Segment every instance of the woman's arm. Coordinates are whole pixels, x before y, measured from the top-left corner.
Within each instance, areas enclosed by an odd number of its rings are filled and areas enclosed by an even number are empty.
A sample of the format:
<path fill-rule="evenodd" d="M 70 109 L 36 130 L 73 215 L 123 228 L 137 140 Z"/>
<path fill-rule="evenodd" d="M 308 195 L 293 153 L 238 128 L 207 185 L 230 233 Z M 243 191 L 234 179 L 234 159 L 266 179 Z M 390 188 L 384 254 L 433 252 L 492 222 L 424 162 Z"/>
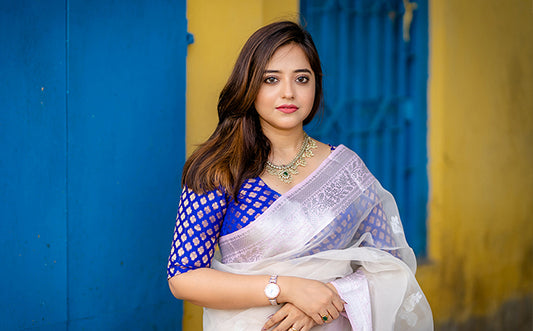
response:
<path fill-rule="evenodd" d="M 183 299 L 204 307 L 219 309 L 239 309 L 264 306 L 269 306 L 270 304 L 264 292 L 264 288 L 269 281 L 270 275 L 241 275 L 228 273 L 208 268 L 200 268 L 169 278 L 169 285 L 173 295 L 179 299 Z M 307 314 L 318 324 L 323 324 L 321 317 L 326 314 L 330 316 L 338 316 L 338 312 L 342 311 L 343 303 L 338 294 L 327 285 L 319 281 L 295 277 L 279 276 L 277 282 L 281 290 L 277 299 L 278 303 L 290 302 Z"/>
<path fill-rule="evenodd" d="M 265 286 L 269 280 L 269 276 L 265 275 L 253 275 L 253 276 L 233 274 L 220 271 L 209 268 L 200 268 L 177 275 L 169 279 L 169 286 L 173 294 L 176 298 L 186 300 L 203 307 L 219 309 L 238 309 L 250 307 L 265 306 L 271 305 L 263 291 Z M 281 289 L 280 279 L 277 279 Z"/>

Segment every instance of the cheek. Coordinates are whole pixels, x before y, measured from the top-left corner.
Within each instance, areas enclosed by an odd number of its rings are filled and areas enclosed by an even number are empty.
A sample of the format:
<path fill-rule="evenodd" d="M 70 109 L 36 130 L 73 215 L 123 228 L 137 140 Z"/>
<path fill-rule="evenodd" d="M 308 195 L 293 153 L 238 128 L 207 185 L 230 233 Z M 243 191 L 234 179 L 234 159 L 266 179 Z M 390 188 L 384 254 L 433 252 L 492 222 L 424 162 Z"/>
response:
<path fill-rule="evenodd" d="M 312 89 L 311 87 L 308 92 L 307 90 L 307 94 L 306 98 L 307 102 L 311 104 L 311 107 L 314 103 L 315 95 L 315 90 L 314 85 Z"/>
<path fill-rule="evenodd" d="M 255 100 L 255 103 L 256 107 L 259 106 L 271 103 L 272 101 L 273 103 L 273 93 L 267 89 L 263 89 L 261 90 L 260 90 Z"/>

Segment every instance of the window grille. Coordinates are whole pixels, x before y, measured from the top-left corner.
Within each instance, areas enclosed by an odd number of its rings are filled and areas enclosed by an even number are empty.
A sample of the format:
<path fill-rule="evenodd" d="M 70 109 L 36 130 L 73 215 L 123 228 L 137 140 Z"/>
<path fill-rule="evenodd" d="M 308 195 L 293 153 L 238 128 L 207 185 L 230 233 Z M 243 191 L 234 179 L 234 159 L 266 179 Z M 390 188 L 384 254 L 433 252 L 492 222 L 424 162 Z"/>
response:
<path fill-rule="evenodd" d="M 393 194 L 398 204 L 408 241 L 418 256 L 426 255 L 426 214 L 428 191 L 427 168 L 427 68 L 428 44 L 427 1 L 411 2 L 404 0 L 301 0 L 301 21 L 312 34 L 321 58 L 324 74 L 324 113 L 305 129 L 312 135 L 326 143 L 346 145 L 358 153 L 385 188 Z"/>

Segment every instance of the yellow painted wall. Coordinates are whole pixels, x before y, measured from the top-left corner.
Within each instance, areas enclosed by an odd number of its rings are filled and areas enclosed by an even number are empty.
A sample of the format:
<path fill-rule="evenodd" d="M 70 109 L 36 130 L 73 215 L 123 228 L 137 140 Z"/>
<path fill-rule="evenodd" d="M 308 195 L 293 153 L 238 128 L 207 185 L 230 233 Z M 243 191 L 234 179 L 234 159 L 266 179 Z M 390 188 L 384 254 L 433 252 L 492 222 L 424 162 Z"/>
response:
<path fill-rule="evenodd" d="M 481 315 L 490 316 L 505 302 L 533 296 L 533 2 L 524 0 L 432 0 L 430 4 L 430 18 L 429 149 L 430 202 L 428 245 L 431 264 L 420 267 L 417 276 L 428 297 L 437 321 L 449 319 L 464 320 Z"/>
<path fill-rule="evenodd" d="M 187 150 L 189 154 L 194 150 L 195 146 L 205 141 L 215 128 L 218 121 L 216 108 L 219 94 L 228 78 L 241 48 L 250 35 L 261 26 L 279 20 L 298 20 L 299 4 L 298 0 L 189 0 L 187 4 L 187 14 L 189 22 L 189 32 L 193 34 L 195 41 L 189 46 L 187 61 L 187 130 L 186 134 Z M 197 331 L 202 329 L 201 308 L 186 302 L 184 306 L 183 331 Z"/>
<path fill-rule="evenodd" d="M 472 317 L 492 314 L 505 302 L 533 295 L 533 169 L 533 58 L 533 2 L 526 0 L 430 0 L 430 65 L 428 138 L 430 195 L 428 226 L 429 262 L 420 266 L 417 277 L 430 302 L 437 322 L 448 320 L 465 320 Z M 194 34 L 195 42 L 190 46 L 187 61 L 187 149 L 189 153 L 211 133 L 217 123 L 216 106 L 218 95 L 230 72 L 242 44 L 258 27 L 281 18 L 297 20 L 298 1 L 268 0 L 190 0 L 188 4 L 189 31 Z M 186 302 L 184 311 L 184 331 L 201 331 L 201 309 Z"/>

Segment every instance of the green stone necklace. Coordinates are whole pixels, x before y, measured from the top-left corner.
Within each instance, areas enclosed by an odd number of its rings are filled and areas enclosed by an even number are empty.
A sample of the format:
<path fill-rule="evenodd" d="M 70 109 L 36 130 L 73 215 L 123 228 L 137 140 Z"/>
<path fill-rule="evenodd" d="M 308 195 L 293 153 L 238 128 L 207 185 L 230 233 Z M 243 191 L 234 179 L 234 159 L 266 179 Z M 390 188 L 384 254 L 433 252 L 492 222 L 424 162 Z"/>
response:
<path fill-rule="evenodd" d="M 304 132 L 304 139 L 299 151 L 295 158 L 287 165 L 276 165 L 267 160 L 265 167 L 268 173 L 279 178 L 282 182 L 289 183 L 293 182 L 293 175 L 299 174 L 297 168 L 300 166 L 305 166 L 307 163 L 305 158 L 314 156 L 312 149 L 318 148 L 316 142 L 312 139 Z"/>

